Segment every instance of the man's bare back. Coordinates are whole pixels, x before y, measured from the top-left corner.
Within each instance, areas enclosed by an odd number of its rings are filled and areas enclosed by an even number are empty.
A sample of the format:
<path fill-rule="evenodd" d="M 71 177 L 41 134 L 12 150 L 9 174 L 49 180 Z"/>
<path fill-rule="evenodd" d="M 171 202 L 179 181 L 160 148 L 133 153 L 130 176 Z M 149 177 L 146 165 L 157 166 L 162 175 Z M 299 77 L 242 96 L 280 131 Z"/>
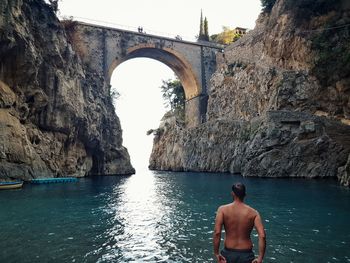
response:
<path fill-rule="evenodd" d="M 253 263 L 251 262 L 261 263 L 264 257 L 266 244 L 265 237 L 265 233 L 261 218 L 258 212 L 243 202 L 245 195 L 245 185 L 239 183 L 232 186 L 232 195 L 234 199 L 234 202 L 226 205 L 220 206 L 217 212 L 213 237 L 214 253 L 218 262 L 232 262 Z M 254 259 L 254 254 L 252 250 L 253 245 L 250 237 L 252 230 L 255 226 L 259 237 L 259 254 L 258 258 Z M 225 247 L 220 254 L 219 251 L 222 226 L 225 230 L 225 238 L 224 245 Z"/>
<path fill-rule="evenodd" d="M 225 231 L 225 247 L 233 249 L 252 249 L 253 245 L 250 238 L 250 234 L 254 226 L 254 221 L 257 215 L 258 215 L 257 211 L 253 209 L 244 203 L 239 203 L 235 202 L 230 204 L 219 207 L 219 212 L 223 214 L 223 223 Z"/>

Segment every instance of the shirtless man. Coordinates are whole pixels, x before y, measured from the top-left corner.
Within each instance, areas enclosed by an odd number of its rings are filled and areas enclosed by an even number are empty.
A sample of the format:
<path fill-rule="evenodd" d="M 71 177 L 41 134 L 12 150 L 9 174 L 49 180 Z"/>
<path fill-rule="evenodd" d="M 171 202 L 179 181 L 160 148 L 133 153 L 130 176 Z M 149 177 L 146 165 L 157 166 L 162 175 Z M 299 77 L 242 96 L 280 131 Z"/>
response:
<path fill-rule="evenodd" d="M 242 183 L 237 183 L 232 186 L 232 195 L 235 202 L 221 206 L 218 209 L 215 222 L 214 235 L 213 234 L 214 253 L 218 263 L 223 263 L 225 262 L 230 263 L 262 263 L 265 252 L 266 244 L 266 240 L 265 233 L 261 218 L 258 212 L 244 203 L 243 201 L 246 194 L 245 187 Z M 259 239 L 259 254 L 256 260 L 252 249 L 253 245 L 250 237 L 253 227 L 255 227 L 258 233 Z M 225 232 L 224 249 L 219 253 L 222 225 L 224 225 Z"/>

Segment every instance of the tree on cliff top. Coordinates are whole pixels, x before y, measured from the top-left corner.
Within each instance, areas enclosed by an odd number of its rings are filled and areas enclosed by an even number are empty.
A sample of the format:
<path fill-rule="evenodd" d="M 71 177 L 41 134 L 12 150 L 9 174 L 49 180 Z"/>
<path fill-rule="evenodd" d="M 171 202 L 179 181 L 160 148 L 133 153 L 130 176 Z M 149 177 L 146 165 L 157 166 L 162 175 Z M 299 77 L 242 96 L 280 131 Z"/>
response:
<path fill-rule="evenodd" d="M 208 25 L 208 21 L 206 17 L 205 18 L 203 21 L 203 14 L 201 9 L 200 23 L 200 27 L 199 34 L 197 38 L 200 41 L 209 41 Z"/>
<path fill-rule="evenodd" d="M 200 22 L 200 26 L 198 39 L 200 40 L 200 39 L 204 34 L 204 29 L 203 14 L 201 9 Z"/>
<path fill-rule="evenodd" d="M 209 37 L 208 22 L 207 17 L 205 17 L 204 22 L 204 35 L 203 37 L 205 41 L 209 41 Z"/>

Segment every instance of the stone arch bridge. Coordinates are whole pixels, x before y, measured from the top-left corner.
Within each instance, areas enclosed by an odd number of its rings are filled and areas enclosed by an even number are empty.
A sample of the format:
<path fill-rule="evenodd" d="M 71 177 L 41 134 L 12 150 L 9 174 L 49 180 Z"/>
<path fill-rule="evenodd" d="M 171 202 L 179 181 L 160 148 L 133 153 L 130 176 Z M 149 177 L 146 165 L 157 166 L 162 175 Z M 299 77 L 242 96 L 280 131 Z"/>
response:
<path fill-rule="evenodd" d="M 186 114 L 186 122 L 188 127 L 194 127 L 205 121 L 205 117 L 208 97 L 207 89 L 210 78 L 216 68 L 216 53 L 221 52 L 223 47 L 212 43 L 204 42 L 193 42 L 142 33 L 80 22 L 75 22 L 70 32 L 76 48 L 77 48 L 84 63 L 103 76 L 109 84 L 114 69 L 120 64 L 129 59 L 140 57 L 144 57 L 157 60 L 165 64 L 173 70 L 180 80 L 184 88 L 186 100 L 185 108 Z"/>

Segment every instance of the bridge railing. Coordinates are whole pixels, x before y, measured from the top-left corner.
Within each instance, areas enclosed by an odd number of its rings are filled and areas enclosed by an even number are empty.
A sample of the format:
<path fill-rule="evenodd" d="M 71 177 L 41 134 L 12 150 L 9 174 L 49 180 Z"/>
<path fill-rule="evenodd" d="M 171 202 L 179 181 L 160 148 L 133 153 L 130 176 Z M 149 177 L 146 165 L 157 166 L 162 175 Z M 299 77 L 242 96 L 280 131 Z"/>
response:
<path fill-rule="evenodd" d="M 146 28 L 129 26 L 105 21 L 98 20 L 80 17 L 72 16 L 67 17 L 63 16 L 59 18 L 62 21 L 67 20 L 71 20 L 84 23 L 91 24 L 98 26 L 113 28 L 120 30 L 132 31 L 133 32 L 147 34 L 166 38 L 173 39 L 180 41 L 189 42 L 199 45 L 208 46 L 219 49 L 223 49 L 224 45 L 212 42 L 197 42 L 197 40 L 193 37 L 178 35 L 171 34 L 159 31 L 149 30 Z"/>
<path fill-rule="evenodd" d="M 60 20 L 71 20 L 89 23 L 91 23 L 102 26 L 110 27 L 118 29 L 132 31 L 140 33 L 140 28 L 142 31 L 142 33 L 160 36 L 181 40 L 187 41 L 194 42 L 196 41 L 195 37 L 184 36 L 179 34 L 177 35 L 159 31 L 151 30 L 147 28 L 141 27 L 143 26 L 137 27 L 131 26 L 110 22 L 105 21 L 86 18 L 82 17 L 72 16 L 62 16 L 61 15 Z"/>

